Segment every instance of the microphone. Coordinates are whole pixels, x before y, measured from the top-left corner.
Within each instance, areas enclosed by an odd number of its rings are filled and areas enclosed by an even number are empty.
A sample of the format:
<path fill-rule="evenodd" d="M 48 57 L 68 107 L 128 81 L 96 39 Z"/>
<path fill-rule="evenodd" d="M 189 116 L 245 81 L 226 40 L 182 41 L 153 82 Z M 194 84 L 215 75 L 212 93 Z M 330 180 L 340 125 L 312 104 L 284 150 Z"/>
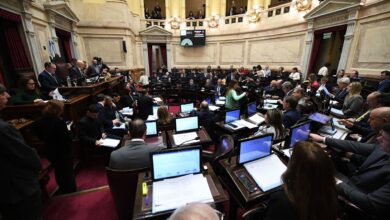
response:
<path fill-rule="evenodd" d="M 195 137 L 195 138 L 185 141 L 178 145 L 176 146 L 182 146 L 182 145 L 191 141 L 197 140 L 201 140 L 200 139 L 199 137 Z"/>

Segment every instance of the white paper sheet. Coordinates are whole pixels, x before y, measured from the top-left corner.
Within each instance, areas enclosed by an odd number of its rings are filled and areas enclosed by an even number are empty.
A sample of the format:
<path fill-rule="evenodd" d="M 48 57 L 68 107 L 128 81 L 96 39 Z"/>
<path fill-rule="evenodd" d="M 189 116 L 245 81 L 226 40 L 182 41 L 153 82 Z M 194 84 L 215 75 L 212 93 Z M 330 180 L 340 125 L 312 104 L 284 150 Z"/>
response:
<path fill-rule="evenodd" d="M 125 129 L 125 123 L 121 123 L 120 126 L 115 126 L 114 124 L 113 129 Z"/>
<path fill-rule="evenodd" d="M 216 100 L 215 104 L 218 105 L 225 105 L 225 101 L 217 100 Z"/>
<path fill-rule="evenodd" d="M 275 154 L 270 155 L 264 158 L 244 164 L 244 166 L 248 172 L 252 177 L 260 188 L 264 191 L 267 191 L 282 185 L 281 175 L 284 173 L 287 168 L 286 167 Z"/>
<path fill-rule="evenodd" d="M 194 174 L 184 176 L 171 179 L 167 179 L 162 181 L 153 182 L 153 191 L 152 212 L 154 213 L 163 211 L 168 210 L 172 210 L 184 205 L 195 202 L 206 203 L 213 202 L 214 200 L 207 182 L 207 179 L 201 174 Z"/>
<path fill-rule="evenodd" d="M 220 109 L 220 107 L 212 105 L 209 105 L 209 110 L 211 111 L 215 111 Z"/>
<path fill-rule="evenodd" d="M 118 146 L 120 142 L 120 140 L 108 138 L 104 138 L 106 139 L 99 139 L 101 140 L 98 140 L 102 142 L 101 146 L 109 147 L 114 148 Z"/>
<path fill-rule="evenodd" d="M 153 98 L 155 102 L 163 102 L 163 100 L 159 97 L 155 97 Z"/>
<path fill-rule="evenodd" d="M 233 123 L 233 124 L 238 125 L 244 127 L 246 127 L 250 129 L 255 128 L 258 126 L 254 124 L 247 121 L 240 119 L 242 120 L 238 120 L 234 122 Z"/>
<path fill-rule="evenodd" d="M 278 100 L 271 99 L 268 99 L 264 100 L 264 103 L 273 104 L 277 104 L 278 102 Z"/>
<path fill-rule="evenodd" d="M 258 114 L 255 114 L 253 115 L 247 119 L 254 123 L 258 125 L 259 125 L 265 121 L 265 119 Z"/>
<path fill-rule="evenodd" d="M 149 115 L 147 119 L 147 121 L 151 121 L 159 119 L 157 117 L 153 115 Z"/>
<path fill-rule="evenodd" d="M 198 137 L 197 133 L 195 132 L 187 132 L 189 133 L 174 134 L 173 137 L 175 144 L 178 145 L 182 144 L 182 143 L 186 142 L 185 144 L 195 143 L 201 141 L 199 140 L 193 140 Z"/>
<path fill-rule="evenodd" d="M 342 111 L 342 110 L 337 109 L 335 108 L 331 108 L 330 112 L 336 114 L 340 115 L 344 115 Z"/>
<path fill-rule="evenodd" d="M 263 109 L 267 110 L 274 109 L 278 107 L 278 105 L 272 104 L 265 104 L 263 108 Z"/>
<path fill-rule="evenodd" d="M 292 151 L 293 150 L 287 149 L 283 149 L 282 151 L 284 154 L 285 155 L 289 158 L 291 157 Z"/>

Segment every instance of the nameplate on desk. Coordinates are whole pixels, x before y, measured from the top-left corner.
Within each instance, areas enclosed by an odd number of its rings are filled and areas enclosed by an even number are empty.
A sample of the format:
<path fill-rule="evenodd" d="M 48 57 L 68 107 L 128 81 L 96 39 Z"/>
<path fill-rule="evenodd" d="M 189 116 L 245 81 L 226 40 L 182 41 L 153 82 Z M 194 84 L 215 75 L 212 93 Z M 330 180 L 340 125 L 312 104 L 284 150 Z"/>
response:
<path fill-rule="evenodd" d="M 152 211 L 154 213 L 163 211 L 172 210 L 187 204 L 196 202 L 205 203 L 209 203 L 214 201 L 206 178 L 201 174 L 193 174 L 184 176 L 170 179 L 166 179 L 162 181 L 153 182 Z"/>

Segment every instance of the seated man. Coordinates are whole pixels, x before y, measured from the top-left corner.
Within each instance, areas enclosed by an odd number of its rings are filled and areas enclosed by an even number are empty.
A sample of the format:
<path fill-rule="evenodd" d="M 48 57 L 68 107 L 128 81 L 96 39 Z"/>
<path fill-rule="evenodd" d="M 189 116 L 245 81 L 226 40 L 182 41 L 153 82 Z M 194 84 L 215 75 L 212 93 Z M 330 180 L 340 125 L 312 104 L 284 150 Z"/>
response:
<path fill-rule="evenodd" d="M 199 111 L 194 110 L 190 112 L 190 115 L 193 116 L 198 116 L 199 118 L 200 125 L 204 126 L 209 135 L 211 136 L 214 141 L 214 130 L 215 116 L 213 112 L 209 110 L 209 106 L 207 102 L 205 101 L 203 101 L 200 105 Z"/>
<path fill-rule="evenodd" d="M 40 83 L 41 87 L 42 94 L 46 97 L 44 98 L 49 98 L 51 92 L 60 86 L 59 80 L 56 74 L 55 75 L 56 70 L 56 66 L 55 64 L 50 62 L 47 62 L 44 64 L 45 70 L 39 74 L 38 79 Z"/>
<path fill-rule="evenodd" d="M 348 94 L 347 88 L 350 82 L 350 80 L 348 77 L 344 77 L 339 79 L 338 78 L 337 83 L 339 88 L 335 95 L 331 94 L 329 94 L 330 98 L 338 102 L 338 104 L 337 105 L 333 105 L 333 107 L 340 108 L 343 106 L 344 100 Z"/>
<path fill-rule="evenodd" d="M 283 102 L 283 109 L 285 110 L 283 113 L 283 119 L 282 117 L 283 124 L 286 129 L 288 129 L 301 119 L 301 115 L 297 109 L 296 108 L 298 103 L 296 99 L 292 96 L 289 96 L 285 98 Z"/>
<path fill-rule="evenodd" d="M 311 139 L 315 141 L 324 143 L 328 146 L 341 150 L 350 151 L 354 153 L 359 154 L 367 158 L 359 168 L 349 177 L 342 177 L 341 180 L 336 180 L 338 192 L 343 196 L 359 207 L 371 213 L 384 219 L 390 219 L 390 158 L 390 124 L 385 124 L 382 129 L 380 136 L 378 138 L 379 144 L 366 144 L 358 142 L 344 140 L 340 140 L 332 138 L 326 138 L 316 134 L 310 134 Z"/>
<path fill-rule="evenodd" d="M 378 91 L 384 93 L 390 92 L 390 71 L 388 70 L 386 70 L 381 72 L 381 80 L 378 87 Z"/>
<path fill-rule="evenodd" d="M 143 120 L 135 119 L 130 123 L 129 128 L 129 135 L 132 139 L 125 146 L 117 150 L 112 152 L 110 158 L 109 167 L 113 169 L 124 170 L 128 170 L 142 168 L 146 168 L 150 167 L 150 157 L 148 153 L 161 150 L 162 148 L 152 145 L 146 144 L 144 140 L 146 136 L 146 126 Z"/>
<path fill-rule="evenodd" d="M 177 208 L 174 212 L 169 218 L 169 220 L 217 220 L 221 219 L 219 215 L 220 214 L 221 214 L 219 211 L 215 210 L 208 205 L 209 204 L 197 203 L 192 203 L 187 205 Z"/>

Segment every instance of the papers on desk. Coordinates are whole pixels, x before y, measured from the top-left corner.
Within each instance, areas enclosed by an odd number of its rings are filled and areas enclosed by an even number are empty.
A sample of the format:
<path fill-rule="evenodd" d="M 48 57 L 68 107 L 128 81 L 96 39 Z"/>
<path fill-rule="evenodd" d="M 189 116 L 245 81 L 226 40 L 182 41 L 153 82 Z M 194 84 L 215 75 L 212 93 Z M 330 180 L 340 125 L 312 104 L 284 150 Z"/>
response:
<path fill-rule="evenodd" d="M 122 114 L 126 116 L 132 116 L 133 114 L 133 108 L 126 107 L 122 109 Z"/>
<path fill-rule="evenodd" d="M 331 108 L 330 111 L 331 113 L 339 115 L 344 115 L 344 113 L 342 112 L 343 111 L 335 108 Z"/>
<path fill-rule="evenodd" d="M 267 110 L 274 109 L 275 109 L 279 106 L 276 104 L 265 104 L 263 108 L 263 109 Z"/>
<path fill-rule="evenodd" d="M 159 97 L 155 97 L 152 99 L 156 102 L 163 102 L 163 100 Z"/>
<path fill-rule="evenodd" d="M 187 132 L 189 133 L 174 134 L 173 137 L 174 142 L 176 145 L 180 145 L 184 143 L 185 141 L 185 144 L 196 143 L 200 141 L 201 140 L 194 140 L 198 137 L 197 132 Z"/>
<path fill-rule="evenodd" d="M 290 147 L 289 149 L 283 149 L 282 151 L 286 157 L 287 156 L 289 158 L 290 158 L 292 153 L 292 148 L 290 151 Z"/>
<path fill-rule="evenodd" d="M 65 101 L 65 100 L 61 94 L 60 93 L 57 87 L 56 89 L 51 92 L 53 99 L 61 101 Z"/>
<path fill-rule="evenodd" d="M 277 104 L 278 102 L 278 100 L 270 99 L 266 99 L 265 98 L 264 103 L 273 104 Z"/>
<path fill-rule="evenodd" d="M 258 114 L 255 114 L 251 116 L 247 119 L 250 121 L 256 124 L 257 125 L 259 125 L 265 121 L 265 119 Z"/>
<path fill-rule="evenodd" d="M 209 110 L 211 111 L 215 111 L 220 109 L 220 107 L 212 105 L 209 105 Z"/>
<path fill-rule="evenodd" d="M 113 128 L 114 129 L 125 129 L 125 123 L 122 123 L 118 126 L 114 125 Z"/>
<path fill-rule="evenodd" d="M 214 200 L 207 182 L 207 179 L 201 174 L 194 174 L 184 176 L 170 179 L 166 179 L 162 181 L 153 182 L 153 191 L 152 212 L 154 213 L 168 210 L 172 210 L 184 205 L 195 202 L 206 203 L 213 202 Z"/>
<path fill-rule="evenodd" d="M 267 191 L 282 185 L 281 175 L 284 173 L 287 168 L 274 153 L 272 155 L 262 158 L 258 160 L 246 163 L 244 166 L 248 172 L 252 177 L 260 188 L 264 191 Z"/>
<path fill-rule="evenodd" d="M 158 116 L 153 115 L 149 115 L 147 119 L 147 121 L 151 121 L 159 119 L 156 117 Z"/>
<path fill-rule="evenodd" d="M 217 105 L 225 105 L 225 101 L 220 100 L 216 100 L 215 103 Z"/>
<path fill-rule="evenodd" d="M 341 124 L 338 122 L 340 119 L 334 118 L 332 118 L 333 125 L 337 128 L 343 129 L 344 130 L 349 131 L 346 126 Z"/>
<path fill-rule="evenodd" d="M 331 100 L 330 103 L 332 105 L 337 105 L 339 102 L 335 100 Z"/>
<path fill-rule="evenodd" d="M 104 138 L 106 139 L 99 139 L 101 140 L 98 140 L 102 142 L 101 146 L 109 147 L 114 148 L 118 146 L 120 142 L 120 140 L 108 138 Z"/>
<path fill-rule="evenodd" d="M 246 127 L 250 129 L 255 128 L 258 126 L 242 119 L 241 119 L 239 120 L 238 120 L 232 123 L 234 124 L 241 127 Z"/>

